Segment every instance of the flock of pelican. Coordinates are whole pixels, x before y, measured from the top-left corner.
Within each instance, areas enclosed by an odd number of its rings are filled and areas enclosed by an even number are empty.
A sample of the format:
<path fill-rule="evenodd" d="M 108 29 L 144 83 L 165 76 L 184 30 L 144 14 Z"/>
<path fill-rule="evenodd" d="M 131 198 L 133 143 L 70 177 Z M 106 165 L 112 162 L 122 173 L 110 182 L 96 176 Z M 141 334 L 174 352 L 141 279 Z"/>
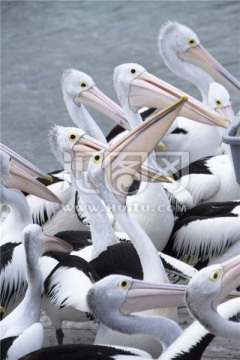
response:
<path fill-rule="evenodd" d="M 192 82 L 200 90 L 202 102 L 158 78 L 136 63 L 121 64 L 114 71 L 114 84 L 120 106 L 99 90 L 90 76 L 75 69 L 64 70 L 62 77 L 63 99 L 75 127 L 56 126 L 49 131 L 50 148 L 63 169 L 47 174 L 1 143 L 1 204 L 9 209 L 1 225 L 1 289 L 0 314 L 1 358 L 10 360 L 51 358 L 66 359 L 67 355 L 73 359 L 200 359 L 205 349 L 215 336 L 238 340 L 240 336 L 239 316 L 240 312 L 240 301 L 237 289 L 240 284 L 240 187 L 236 180 L 230 150 L 222 141 L 222 135 L 234 117 L 228 90 L 240 96 L 240 83 L 206 51 L 195 33 L 187 27 L 175 22 L 166 22 L 159 31 L 159 52 L 167 67 L 177 75 Z M 99 323 L 94 345 L 64 344 L 63 321 L 85 322 L 94 320 Z M 49 317 L 55 329 L 57 346 L 43 348 L 44 330 L 39 320 L 43 309 Z M 94 108 L 115 122 L 115 126 L 106 138 L 85 106 Z M 187 307 L 194 321 L 184 332 L 178 324 L 178 307 Z"/>

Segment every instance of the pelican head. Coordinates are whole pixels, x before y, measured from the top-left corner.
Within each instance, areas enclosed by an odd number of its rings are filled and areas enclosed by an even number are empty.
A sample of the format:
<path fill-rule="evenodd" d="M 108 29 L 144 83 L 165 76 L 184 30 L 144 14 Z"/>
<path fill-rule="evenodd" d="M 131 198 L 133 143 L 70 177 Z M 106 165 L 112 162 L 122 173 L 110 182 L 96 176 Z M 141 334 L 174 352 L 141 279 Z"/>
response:
<path fill-rule="evenodd" d="M 87 171 L 88 163 L 92 155 L 97 151 L 107 148 L 107 145 L 104 144 L 89 136 L 81 129 L 73 127 L 68 127 L 56 126 L 50 130 L 49 134 L 49 138 L 52 151 L 59 163 L 63 166 L 65 170 L 71 173 L 71 176 L 77 177 L 81 176 L 82 171 Z"/>
<path fill-rule="evenodd" d="M 234 119 L 234 115 L 231 103 L 230 95 L 226 88 L 220 84 L 215 82 L 214 82 L 210 84 L 208 95 L 208 105 L 222 116 L 228 118 L 232 121 Z"/>
<path fill-rule="evenodd" d="M 66 252 L 68 253 L 72 251 L 72 246 L 64 241 L 54 236 L 43 233 L 42 228 L 38 225 L 34 224 L 30 224 L 24 228 L 23 233 L 23 241 L 26 251 L 32 256 L 38 257 L 42 256 L 45 252 L 50 251 Z"/>
<path fill-rule="evenodd" d="M 40 170 L 29 162 L 5 146 L 1 145 L 0 159 L 1 181 L 2 186 L 6 188 L 11 188 L 16 189 L 27 192 L 31 194 L 52 202 L 56 202 L 61 203 L 61 200 L 52 192 L 35 178 L 41 174 L 41 170 Z M 4 202 L 4 193 L 2 193 L 1 201 Z M 47 180 L 50 177 L 46 175 Z"/>
<path fill-rule="evenodd" d="M 167 39 L 167 45 L 173 49 L 178 55 L 183 53 L 193 46 L 197 46 L 201 43 L 196 33 L 186 26 L 177 22 L 171 21 L 167 21 L 161 28 L 159 34 L 158 43 L 159 41 L 159 50 L 164 60 L 164 47 L 163 49 L 164 44 L 164 40 Z"/>
<path fill-rule="evenodd" d="M 69 98 L 75 102 L 78 106 L 81 106 L 81 93 L 92 88 L 96 85 L 95 84 L 92 78 L 85 73 L 74 69 L 67 69 L 63 72 L 62 77 L 62 81 L 61 81 L 64 98 Z"/>
<path fill-rule="evenodd" d="M 188 101 L 182 107 L 180 115 L 184 116 L 201 123 L 212 125 L 217 125 L 227 127 L 228 123 L 228 120 L 221 117 L 213 110 L 192 97 L 184 93 L 183 92 L 146 71 L 147 70 L 140 65 L 131 63 L 129 64 L 123 64 L 117 67 L 114 72 L 114 84 L 118 91 L 118 96 L 123 108 L 127 106 L 129 107 L 133 113 L 137 113 L 138 110 L 144 106 L 161 109 L 173 105 L 178 100 L 183 97 L 188 97 Z M 127 98 L 124 94 L 128 94 Z"/>
<path fill-rule="evenodd" d="M 94 314 L 104 322 L 102 308 L 101 310 L 99 304 L 105 304 L 106 308 L 125 314 L 163 307 L 169 307 L 182 306 L 184 296 L 185 286 L 170 284 L 158 284 L 150 283 L 134 279 L 130 277 L 119 275 L 110 275 L 95 283 L 89 291 L 87 299 L 89 306 L 94 312 Z"/>
<path fill-rule="evenodd" d="M 50 144 L 52 151 L 59 163 L 63 166 L 64 166 L 65 162 L 68 161 L 67 156 L 67 154 L 71 154 L 74 144 L 85 134 L 83 130 L 80 129 L 75 127 L 70 127 L 54 126 L 49 132 L 49 138 Z"/>
<path fill-rule="evenodd" d="M 173 53 L 177 55 L 179 59 L 189 63 L 200 68 L 211 76 L 215 81 L 219 82 L 228 89 L 240 96 L 240 82 L 233 76 L 218 62 L 210 54 L 201 44 L 197 35 L 189 28 L 176 22 L 169 21 L 161 28 L 159 36 L 159 51 L 167 66 L 170 66 L 172 71 L 176 72 L 176 69 L 171 67 L 168 56 L 166 54 L 166 48 L 171 49 Z"/>
<path fill-rule="evenodd" d="M 129 130 L 129 125 L 127 121 L 124 113 L 120 106 L 118 105 L 104 94 L 103 92 L 98 89 L 93 80 L 90 76 L 83 72 L 73 69 L 68 69 L 63 72 L 62 79 L 62 89 L 64 98 L 67 106 L 68 106 L 69 101 L 73 101 L 76 106 L 81 107 L 81 105 L 86 105 L 92 107 L 101 112 L 125 128 Z"/>
<path fill-rule="evenodd" d="M 186 298 L 185 298 L 187 306 L 194 317 L 200 321 L 202 316 L 203 308 L 206 310 L 206 316 L 208 308 L 212 310 L 216 311 L 217 305 L 233 290 L 240 284 L 240 255 L 239 255 L 221 264 L 212 265 L 205 268 L 198 272 L 190 281 L 186 291 Z"/>

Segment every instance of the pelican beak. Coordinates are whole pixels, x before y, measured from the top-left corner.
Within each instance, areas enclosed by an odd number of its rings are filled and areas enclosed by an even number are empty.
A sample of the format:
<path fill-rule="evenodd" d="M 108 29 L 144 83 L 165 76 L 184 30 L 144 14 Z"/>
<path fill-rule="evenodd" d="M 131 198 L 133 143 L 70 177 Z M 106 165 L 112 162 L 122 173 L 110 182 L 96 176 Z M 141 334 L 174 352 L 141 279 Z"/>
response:
<path fill-rule="evenodd" d="M 170 307 L 180 307 L 185 306 L 184 299 L 184 294 L 186 289 L 186 285 L 166 284 L 157 284 L 149 283 L 142 281 L 133 279 L 131 284 L 129 288 L 125 302 L 122 305 L 120 309 L 121 313 L 126 314 L 148 310 L 153 309 L 163 308 Z"/>
<path fill-rule="evenodd" d="M 179 52 L 178 56 L 183 59 L 194 65 L 199 67 L 205 71 L 211 76 L 218 82 L 220 83 L 228 89 L 233 92 L 240 96 L 240 82 L 233 76 L 218 62 L 210 54 L 202 45 L 198 45 L 191 48 L 180 54 Z"/>
<path fill-rule="evenodd" d="M 216 113 L 217 111 L 220 115 L 221 116 L 225 118 L 230 120 L 229 123 L 229 124 L 234 120 L 235 116 L 233 112 L 232 106 L 230 105 L 231 106 L 227 106 L 220 108 L 221 107 L 217 108 L 216 109 Z"/>
<path fill-rule="evenodd" d="M 4 151 L 6 153 L 11 157 L 12 163 L 16 164 L 18 167 L 19 168 L 26 172 L 30 175 L 34 177 L 40 177 L 52 182 L 52 177 L 41 170 L 31 163 L 15 152 L 6 146 L 2 144 L 0 144 L 0 150 Z"/>
<path fill-rule="evenodd" d="M 223 293 L 222 295 L 223 299 L 227 294 L 238 286 L 240 285 L 240 255 L 237 256 L 227 261 L 222 264 L 223 271 L 222 280 Z M 239 293 L 236 293 L 236 296 L 239 296 Z"/>
<path fill-rule="evenodd" d="M 121 107 L 109 98 L 99 90 L 96 86 L 93 86 L 87 90 L 82 91 L 80 95 L 74 98 L 74 103 L 80 107 L 81 103 L 85 105 L 90 106 L 101 112 L 111 119 L 115 121 L 119 125 L 125 129 L 130 130 L 130 126 Z"/>
<path fill-rule="evenodd" d="M 105 172 L 113 191 L 114 192 L 121 196 L 123 192 L 126 193 L 133 180 L 134 176 L 164 135 L 178 115 L 185 102 L 187 101 L 186 96 L 170 107 L 153 115 L 147 120 L 139 125 L 124 137 L 104 151 L 103 154 L 102 167 L 105 168 Z M 121 201 L 126 201 L 122 199 Z"/>
<path fill-rule="evenodd" d="M 89 161 L 93 154 L 102 150 L 108 150 L 109 146 L 98 141 L 87 135 L 83 135 L 74 145 L 72 149 L 73 150 L 72 169 L 73 173 L 78 179 L 81 175 L 83 171 L 87 171 Z M 169 182 L 173 181 L 172 175 L 168 175 L 167 173 L 162 170 L 155 167 L 153 165 L 143 164 L 141 168 L 138 170 L 134 176 L 134 180 L 149 182 L 162 182 L 160 181 Z"/>
<path fill-rule="evenodd" d="M 74 250 L 73 249 L 71 245 L 64 241 L 54 236 L 44 233 L 45 239 L 43 253 L 50 251 L 62 252 L 67 253 L 69 253 Z"/>
<path fill-rule="evenodd" d="M 27 161 L 27 171 L 23 171 L 24 163 L 21 163 L 21 167 L 18 167 L 17 163 L 16 158 L 11 164 L 9 175 L 3 182 L 6 187 L 18 189 L 22 191 L 27 192 L 31 194 L 46 200 L 52 202 L 62 203 L 60 199 L 52 192 L 30 174 L 29 175 L 28 171 L 31 173 L 35 171 L 34 168 L 32 169 Z"/>
<path fill-rule="evenodd" d="M 161 109 L 171 105 L 183 97 L 188 97 L 188 101 L 184 105 L 180 111 L 180 115 L 204 124 L 218 126 L 227 127 L 229 123 L 228 119 L 223 118 L 213 110 L 199 101 L 160 79 L 145 71 L 144 71 L 131 81 L 129 96 L 129 103 L 133 111 L 137 112 L 139 108 L 144 106 Z"/>
<path fill-rule="evenodd" d="M 73 154 L 71 168 L 72 166 L 72 171 L 75 176 L 78 180 L 81 175 L 83 171 L 87 171 L 89 162 L 94 153 L 95 153 L 108 148 L 108 145 L 105 144 L 85 134 L 84 135 L 80 137 L 78 141 L 74 144 L 72 148 Z"/>
<path fill-rule="evenodd" d="M 166 151 L 167 149 L 166 145 L 162 142 L 160 141 L 159 145 L 158 143 L 156 147 L 159 151 L 159 149 L 162 151 Z"/>
<path fill-rule="evenodd" d="M 169 174 L 163 170 L 159 168 L 157 168 L 152 165 L 144 163 L 134 176 L 134 180 L 142 181 L 147 182 L 167 182 L 171 183 L 174 182 L 174 178 L 173 175 Z"/>

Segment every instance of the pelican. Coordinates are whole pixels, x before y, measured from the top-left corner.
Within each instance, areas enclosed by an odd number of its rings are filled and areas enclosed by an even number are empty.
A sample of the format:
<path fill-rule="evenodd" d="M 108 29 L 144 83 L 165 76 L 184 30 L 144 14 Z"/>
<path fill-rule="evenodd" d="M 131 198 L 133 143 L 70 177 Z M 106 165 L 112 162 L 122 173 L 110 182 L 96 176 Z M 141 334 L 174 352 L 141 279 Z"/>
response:
<path fill-rule="evenodd" d="M 160 54 L 167 67 L 178 76 L 193 83 L 200 91 L 203 100 L 206 104 L 207 102 L 209 87 L 214 80 L 220 83 L 226 88 L 240 96 L 240 82 L 233 76 L 208 53 L 206 49 L 202 46 L 198 37 L 191 29 L 186 26 L 176 22 L 169 21 L 164 24 L 160 30 L 158 42 Z"/>
<path fill-rule="evenodd" d="M 71 246 L 59 239 L 42 233 L 42 229 L 37 225 L 30 224 L 23 230 L 23 243 L 26 259 L 27 278 L 28 286 L 25 296 L 21 303 L 16 307 L 12 313 L 2 320 L 0 325 L 1 329 L 1 339 L 6 344 L 8 337 L 9 341 L 9 346 L 2 355 L 4 359 L 16 359 L 30 352 L 38 349 L 42 347 L 43 339 L 43 328 L 39 321 L 41 308 L 42 277 L 38 262 L 38 258 L 46 251 L 61 251 L 66 252 L 71 250 Z"/>
<path fill-rule="evenodd" d="M 132 216 L 144 227 L 144 229 L 154 243 L 157 249 L 161 251 L 168 240 L 174 225 L 174 216 L 172 212 L 167 210 L 170 206 L 169 198 L 161 184 L 148 184 L 147 188 L 145 184 L 141 184 L 137 194 L 128 198 L 127 203 L 130 209 L 139 204 L 143 207 L 146 206 L 156 210 L 160 203 L 164 211 L 146 214 L 144 211 L 131 211 Z M 133 94 L 131 99 L 131 93 L 134 87 L 138 85 L 138 75 L 141 79 L 141 73 L 145 74 L 145 69 L 136 64 L 124 64 L 117 67 L 114 72 L 114 85 L 120 102 L 126 114 L 132 129 L 143 122 L 140 115 L 136 110 L 133 110 L 132 101 L 136 101 Z M 191 207 L 191 198 L 188 192 L 177 189 L 180 196 L 183 194 L 183 204 L 188 205 L 185 207 Z M 115 229 L 117 230 L 121 230 L 116 222 Z M 170 184 L 170 188 L 166 187 L 169 191 L 174 185 Z M 147 105 L 148 99 L 145 99 L 144 105 Z M 150 165 L 152 162 L 155 158 L 151 158 Z M 159 223 L 159 227 L 155 225 Z M 143 90 L 141 87 L 139 91 Z"/>
<path fill-rule="evenodd" d="M 0 163 L 1 169 L 1 204 L 7 205 L 10 209 L 8 216 L 1 226 L 1 305 L 4 309 L 4 317 L 21 301 L 26 289 L 24 265 L 25 263 L 24 253 L 18 245 L 22 243 L 22 232 L 25 226 L 32 223 L 32 219 L 26 199 L 20 190 L 28 191 L 49 201 L 62 202 L 59 198 L 43 185 L 35 179 L 36 175 L 50 178 L 39 169 L 5 146 L 1 145 Z M 16 269 L 12 272 L 13 267 Z"/>
<path fill-rule="evenodd" d="M 223 263 L 210 266 L 199 271 L 191 280 L 188 285 L 186 292 L 185 300 L 188 308 L 195 319 L 199 320 L 204 327 L 213 334 L 216 335 L 233 339 L 239 340 L 240 326 L 237 324 L 224 320 L 218 313 L 216 309 L 218 304 L 221 302 L 228 293 L 240 285 L 240 254 Z"/>
<path fill-rule="evenodd" d="M 189 28 L 176 22 L 167 21 L 160 30 L 158 42 L 160 55 L 168 68 L 178 76 L 193 83 L 199 90 L 201 94 L 203 103 L 204 103 L 224 116 L 231 122 L 234 117 L 229 94 L 225 87 L 234 92 L 240 95 L 240 83 L 209 54 L 201 44 L 197 35 Z M 222 132 L 221 128 L 210 128 L 202 124 L 195 124 L 180 116 L 177 120 L 177 128 L 169 130 L 163 141 L 167 147 L 168 151 L 185 151 L 189 152 L 189 161 L 190 163 L 204 157 L 221 154 L 224 149 L 221 149 L 222 139 Z M 168 160 L 172 162 L 174 158 L 170 156 Z M 188 165 L 184 162 L 183 166 Z"/>
<path fill-rule="evenodd" d="M 116 73 L 128 65 L 128 71 L 131 71 L 131 85 L 129 93 L 129 102 L 134 113 L 135 112 L 144 106 L 152 108 L 162 108 L 170 105 L 180 97 L 183 96 L 188 96 L 189 102 L 182 108 L 180 115 L 204 124 L 210 125 L 227 126 L 228 121 L 224 121 L 223 117 L 217 115 L 215 111 L 210 109 L 207 105 L 204 105 L 192 97 L 169 84 L 148 73 L 143 67 L 137 64 L 126 64 L 116 68 Z M 130 125 L 134 126 L 134 120 L 128 119 Z M 114 76 L 118 77 L 118 73 Z"/>
<path fill-rule="evenodd" d="M 128 213 L 126 203 L 126 196 L 122 190 L 126 185 L 126 178 L 129 183 L 129 168 L 126 167 L 127 161 L 127 154 L 133 152 L 140 147 L 141 150 L 144 142 L 144 156 L 136 160 L 135 170 L 146 159 L 160 139 L 161 135 L 169 125 L 170 120 L 167 116 L 169 108 L 165 112 L 166 119 L 159 117 L 158 121 L 156 122 L 150 120 L 141 124 L 135 129 L 130 132 L 119 144 L 114 144 L 107 150 L 96 153 L 89 162 L 88 171 L 88 178 L 94 188 L 98 190 L 100 195 L 108 206 L 114 207 L 114 214 L 116 219 L 124 230 L 129 236 L 135 248 L 138 253 L 143 271 L 143 279 L 147 281 L 168 282 L 168 279 L 161 261 L 159 258 L 158 253 L 151 240 L 138 224 Z M 94 342 L 104 344 L 109 343 L 120 344 L 131 345 L 135 338 L 121 335 L 117 332 L 113 332 L 109 329 L 101 324 Z M 149 340 L 141 338 L 141 348 L 147 350 L 156 355 L 160 350 L 156 343 L 149 343 Z M 111 172 L 116 166 L 121 168 L 123 174 L 122 178 L 118 179 L 111 177 Z M 184 103 L 184 99 L 175 104 L 171 109 L 175 117 Z M 173 311 L 165 310 L 164 314 L 171 317 L 175 315 Z M 145 138 L 152 140 L 146 144 Z M 76 143 L 75 147 L 77 151 L 78 146 Z M 151 264 L 148 262 L 151 257 Z"/>
<path fill-rule="evenodd" d="M 107 277 L 93 285 L 88 294 L 88 300 L 89 306 L 97 318 L 112 327 L 128 333 L 137 332 L 149 333 L 163 343 L 166 349 L 165 352 L 159 356 L 157 360 L 190 359 L 200 360 L 205 349 L 214 337 L 214 335 L 209 333 L 197 320 L 192 324 L 183 332 L 179 326 L 171 320 L 161 317 L 130 315 L 134 311 L 151 308 L 153 306 L 159 306 L 170 300 L 180 305 L 181 291 L 177 288 L 171 290 L 171 297 L 168 289 L 165 293 L 165 285 L 153 284 L 137 281 L 131 278 L 117 275 L 113 275 Z M 70 355 L 72 359 L 84 359 L 93 357 L 97 359 L 118 359 L 150 359 L 149 354 L 136 352 L 136 349 L 126 348 L 119 348 L 108 345 L 104 346 L 92 345 L 71 344 L 60 347 L 49 347 L 35 352 L 22 359 L 36 360 L 41 359 L 46 356 L 51 357 L 58 357 L 58 359 L 63 359 Z M 240 306 L 239 299 L 233 299 L 218 306 L 217 310 L 222 317 L 229 320 L 235 317 L 239 312 Z M 195 295 L 198 295 L 198 291 L 195 291 Z"/>

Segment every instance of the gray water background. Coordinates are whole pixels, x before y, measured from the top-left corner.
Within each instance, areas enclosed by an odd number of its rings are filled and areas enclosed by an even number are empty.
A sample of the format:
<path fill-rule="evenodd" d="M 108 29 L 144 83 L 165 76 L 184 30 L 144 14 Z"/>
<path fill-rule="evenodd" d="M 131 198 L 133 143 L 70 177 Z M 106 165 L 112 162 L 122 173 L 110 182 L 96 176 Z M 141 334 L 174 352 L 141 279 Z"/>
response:
<path fill-rule="evenodd" d="M 157 41 L 159 29 L 166 20 L 174 20 L 189 26 L 197 33 L 202 43 L 214 57 L 236 77 L 240 78 L 239 60 L 240 56 L 240 1 L 83 1 L 3 1 L 1 6 L 2 20 L 2 55 L 1 59 L 2 71 L 2 82 L 1 141 L 47 172 L 60 168 L 50 150 L 48 142 L 48 131 L 55 124 L 66 126 L 73 126 L 64 104 L 60 84 L 61 74 L 65 68 L 75 68 L 90 74 L 99 88 L 113 99 L 117 100 L 112 84 L 113 68 L 121 63 L 136 62 L 144 66 L 147 70 L 198 98 L 201 96 L 195 87 L 186 81 L 179 79 L 167 69 L 158 53 Z M 113 123 L 100 114 L 90 109 L 92 115 L 106 134 L 113 127 Z M 235 113 L 240 109 L 238 97 L 231 95 Z"/>

